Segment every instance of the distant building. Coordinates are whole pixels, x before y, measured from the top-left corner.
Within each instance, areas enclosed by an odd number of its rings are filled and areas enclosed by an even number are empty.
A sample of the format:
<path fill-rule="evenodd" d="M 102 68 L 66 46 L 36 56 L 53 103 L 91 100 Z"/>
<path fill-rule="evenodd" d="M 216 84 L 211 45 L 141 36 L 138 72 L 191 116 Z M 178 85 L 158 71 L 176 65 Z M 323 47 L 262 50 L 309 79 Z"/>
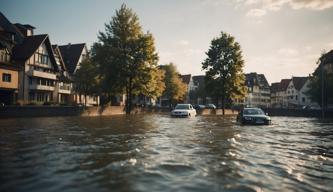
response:
<path fill-rule="evenodd" d="M 311 101 L 310 97 L 305 93 L 309 90 L 308 84 L 309 86 L 310 81 L 309 77 L 292 77 L 292 78 L 288 86 L 287 90 L 288 104 L 288 108 L 299 108 L 303 106 L 312 106 L 317 105 L 315 102 Z"/>
<path fill-rule="evenodd" d="M 199 76 L 194 76 L 192 77 L 193 81 L 193 89 L 191 89 L 190 96 L 192 105 L 193 104 L 201 104 L 206 105 L 204 104 L 212 103 L 212 101 L 211 97 L 207 96 L 209 95 L 206 90 L 205 87 L 205 76 L 203 75 L 197 75 Z"/>
<path fill-rule="evenodd" d="M 270 86 L 271 92 L 271 107 L 276 108 L 284 108 L 288 107 L 288 100 L 287 89 L 291 79 L 282 79 L 281 81 L 276 83 L 272 83 L 271 88 Z"/>
<path fill-rule="evenodd" d="M 247 73 L 249 74 L 245 74 L 246 80 L 246 85 L 248 89 L 248 93 L 245 100 L 245 105 L 249 106 L 258 107 L 270 107 L 270 87 L 264 75 L 263 74 L 251 73 Z"/>
<path fill-rule="evenodd" d="M 58 68 L 57 78 L 58 82 L 56 87 L 55 90 L 56 88 L 57 99 L 56 97 L 57 103 L 64 104 L 68 104 L 72 103 L 72 88 L 73 82 L 72 78 L 69 74 L 65 64 L 62 57 L 59 47 L 56 45 L 52 45 L 53 50 L 55 58 Z"/>
<path fill-rule="evenodd" d="M 192 78 L 192 75 L 191 74 L 187 74 L 185 75 L 181 75 L 182 82 L 185 84 L 186 84 L 187 88 L 186 95 L 185 93 L 184 103 L 190 103 L 190 92 L 194 90 L 194 86 Z"/>
<path fill-rule="evenodd" d="M 73 77 L 78 69 L 80 68 L 80 63 L 81 65 L 82 61 L 88 58 L 88 50 L 85 43 L 81 43 L 79 44 L 70 44 L 59 46 L 59 49 L 64 62 L 70 76 Z M 82 95 L 78 94 L 73 91 L 72 92 L 73 100 L 75 103 L 82 104 L 86 103 L 88 105 L 99 105 L 99 98 L 98 96 L 90 95 L 86 97 L 87 101 L 85 103 L 85 99 L 84 95 Z M 73 86 L 74 88 L 75 86 L 75 82 Z"/>

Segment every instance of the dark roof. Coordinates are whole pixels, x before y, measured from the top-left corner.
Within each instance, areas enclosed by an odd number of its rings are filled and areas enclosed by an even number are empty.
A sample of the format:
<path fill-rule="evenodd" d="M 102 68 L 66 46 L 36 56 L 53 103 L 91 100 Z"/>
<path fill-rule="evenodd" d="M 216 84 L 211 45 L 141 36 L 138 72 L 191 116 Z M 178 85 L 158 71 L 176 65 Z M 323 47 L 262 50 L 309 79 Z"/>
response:
<path fill-rule="evenodd" d="M 304 85 L 306 82 L 308 78 L 309 77 L 292 77 L 292 79 L 294 86 L 296 90 L 300 90 Z"/>
<path fill-rule="evenodd" d="M 67 71 L 67 69 L 62 57 L 60 50 L 58 45 L 52 45 L 52 48 L 55 55 L 59 56 L 61 66 L 64 71 Z"/>
<path fill-rule="evenodd" d="M 291 80 L 292 79 L 282 79 L 280 83 L 280 91 L 286 91 L 289 84 Z"/>
<path fill-rule="evenodd" d="M 35 27 L 31 25 L 27 24 L 15 23 L 14 25 L 18 27 L 20 27 L 28 29 L 35 29 Z"/>
<path fill-rule="evenodd" d="M 85 43 L 80 43 L 82 44 L 71 44 L 59 46 L 60 52 L 67 69 L 70 74 L 73 74 L 79 61 L 80 57 L 85 46 Z"/>
<path fill-rule="evenodd" d="M 324 64 L 333 63 L 333 50 L 330 50 L 328 53 L 324 54 L 321 58 L 321 60 Z"/>
<path fill-rule="evenodd" d="M 278 82 L 276 83 L 272 83 L 270 87 L 271 93 L 274 93 L 279 92 L 280 88 L 280 83 Z"/>
<path fill-rule="evenodd" d="M 47 34 L 40 34 L 42 35 L 37 35 L 25 37 L 22 43 L 16 45 L 13 49 L 13 54 L 12 58 L 15 60 L 24 60 L 24 61 L 30 58 L 36 51 L 42 43 L 45 43 L 51 62 L 54 66 L 56 71 L 58 69 L 54 56 L 54 55 L 50 41 Z"/>
<path fill-rule="evenodd" d="M 268 82 L 263 74 L 258 74 L 254 72 L 246 74 L 245 73 L 246 81 L 246 85 L 249 87 L 258 86 L 266 88 L 269 88 L 269 86 Z"/>
<path fill-rule="evenodd" d="M 191 74 L 186 74 L 188 75 L 181 75 L 182 81 L 188 85 L 190 82 L 191 78 Z"/>
<path fill-rule="evenodd" d="M 192 77 L 194 85 L 198 86 L 204 84 L 205 82 L 205 76 L 204 75 L 200 75 L 198 76 L 194 76 Z"/>
<path fill-rule="evenodd" d="M 25 38 L 24 38 L 23 42 L 17 45 L 13 48 L 13 58 L 17 60 L 25 60 L 29 58 L 38 48 L 48 37 L 48 35 L 46 34 L 41 34 L 43 35 L 39 35 L 29 36 Z"/>
<path fill-rule="evenodd" d="M 14 34 L 15 38 L 15 41 L 18 42 L 22 42 L 24 38 L 24 36 L 15 26 L 0 12 L 0 25 L 3 30 L 11 33 Z"/>

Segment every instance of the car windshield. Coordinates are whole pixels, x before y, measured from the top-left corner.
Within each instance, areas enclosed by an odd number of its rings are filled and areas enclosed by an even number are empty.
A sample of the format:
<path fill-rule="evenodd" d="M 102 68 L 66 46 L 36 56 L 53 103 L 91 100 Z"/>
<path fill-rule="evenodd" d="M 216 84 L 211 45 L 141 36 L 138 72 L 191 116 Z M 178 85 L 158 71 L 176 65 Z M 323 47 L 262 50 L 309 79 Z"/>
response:
<path fill-rule="evenodd" d="M 184 109 L 188 110 L 189 109 L 189 105 L 183 104 L 179 104 L 174 108 L 177 109 Z"/>
<path fill-rule="evenodd" d="M 243 114 L 248 115 L 261 115 L 265 113 L 260 109 L 244 109 L 243 112 Z"/>

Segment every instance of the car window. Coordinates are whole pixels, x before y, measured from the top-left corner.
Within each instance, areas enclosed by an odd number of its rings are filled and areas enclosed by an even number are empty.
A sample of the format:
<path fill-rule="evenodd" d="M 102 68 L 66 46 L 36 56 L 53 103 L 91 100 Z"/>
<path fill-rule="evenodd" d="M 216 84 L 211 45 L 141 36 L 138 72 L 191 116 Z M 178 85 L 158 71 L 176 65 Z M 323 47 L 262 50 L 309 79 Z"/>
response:
<path fill-rule="evenodd" d="M 260 109 L 244 109 L 243 112 L 243 114 L 248 115 L 253 115 L 264 114 L 264 112 Z"/>
<path fill-rule="evenodd" d="M 189 105 L 187 105 L 183 104 L 185 105 L 179 104 L 174 108 L 177 109 L 189 109 Z"/>

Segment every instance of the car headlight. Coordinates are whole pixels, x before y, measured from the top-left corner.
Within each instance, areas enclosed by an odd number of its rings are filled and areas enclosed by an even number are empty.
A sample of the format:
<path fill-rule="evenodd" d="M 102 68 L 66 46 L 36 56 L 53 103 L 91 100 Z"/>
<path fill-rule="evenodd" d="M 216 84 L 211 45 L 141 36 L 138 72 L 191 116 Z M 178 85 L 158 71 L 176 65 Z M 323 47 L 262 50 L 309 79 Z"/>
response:
<path fill-rule="evenodd" d="M 252 118 L 250 117 L 244 117 L 245 120 L 252 120 Z"/>

